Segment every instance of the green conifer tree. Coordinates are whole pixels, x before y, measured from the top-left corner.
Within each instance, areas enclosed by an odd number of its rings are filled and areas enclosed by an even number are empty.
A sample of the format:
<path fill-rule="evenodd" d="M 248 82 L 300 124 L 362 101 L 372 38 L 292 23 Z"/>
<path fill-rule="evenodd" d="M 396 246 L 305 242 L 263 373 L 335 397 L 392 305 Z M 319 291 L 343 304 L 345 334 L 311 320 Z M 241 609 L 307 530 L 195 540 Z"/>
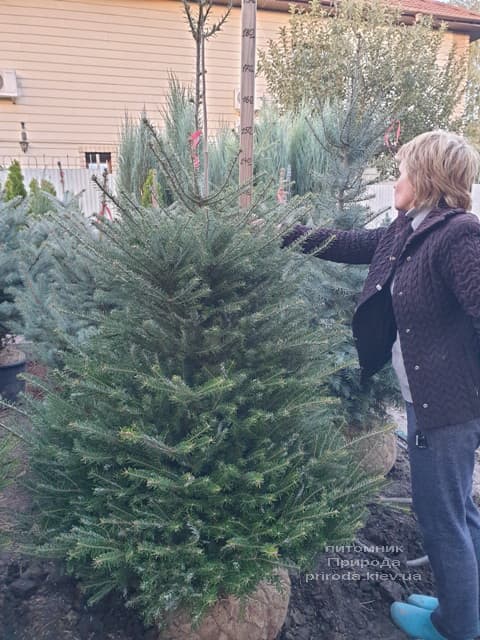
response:
<path fill-rule="evenodd" d="M 53 184 L 49 181 L 43 178 L 40 183 L 34 177 L 29 184 L 29 192 L 28 196 L 29 202 L 28 211 L 29 215 L 36 216 L 41 216 L 51 210 L 54 202 L 49 196 L 56 197 L 56 191 Z"/>
<path fill-rule="evenodd" d="M 255 180 L 263 185 L 268 202 L 275 202 L 280 170 L 291 167 L 292 193 L 300 195 L 312 194 L 315 205 L 304 215 L 301 208 L 294 210 L 292 219 L 304 217 L 304 221 L 317 225 L 345 228 L 360 227 L 368 223 L 374 216 L 368 205 L 368 182 L 364 177 L 365 171 L 382 151 L 384 133 L 390 120 L 389 106 L 372 105 L 366 109 L 361 98 L 361 78 L 353 75 L 346 94 L 342 100 L 334 101 L 313 112 L 305 106 L 297 111 L 282 113 L 272 104 L 261 109 L 255 124 Z M 387 406 L 399 400 L 397 382 L 391 370 L 386 369 L 364 388 L 360 387 L 357 357 L 350 330 L 351 318 L 367 269 L 324 262 L 315 258 L 308 263 L 309 274 L 305 297 L 312 312 L 312 321 L 342 327 L 344 339 L 336 354 L 339 371 L 330 378 L 332 394 L 343 400 L 335 409 L 337 415 L 346 425 L 357 428 L 369 428 L 385 421 Z M 181 165 L 188 168 L 188 133 L 194 127 L 194 113 L 191 94 L 174 80 L 165 116 L 167 125 L 161 133 L 162 145 L 176 155 Z M 230 171 L 238 150 L 239 136 L 230 129 L 223 129 L 212 142 L 209 151 L 209 167 L 210 189 L 219 189 L 225 181 L 234 188 L 237 173 Z M 145 133 L 139 124 L 134 148 L 145 150 Z M 156 170 L 164 187 L 168 191 L 166 175 L 155 157 Z"/>
<path fill-rule="evenodd" d="M 4 346 L 7 335 L 14 333 L 14 328 L 20 317 L 15 301 L 16 292 L 21 288 L 21 279 L 19 271 L 18 254 L 21 234 L 26 226 L 26 213 L 25 202 L 17 197 L 4 203 L 0 199 L 0 243 L 2 247 L 0 254 L 0 346 Z"/>
<path fill-rule="evenodd" d="M 120 141 L 118 155 L 118 171 L 116 177 L 116 187 L 119 194 L 125 193 L 130 197 L 135 197 L 139 202 L 141 199 L 143 186 L 148 176 L 150 170 L 156 166 L 155 158 L 148 144 L 148 132 L 141 126 L 141 120 L 137 121 L 127 114 L 126 114 L 122 124 L 120 135 Z"/>
<path fill-rule="evenodd" d="M 5 192 L 4 197 L 5 201 L 12 200 L 18 196 L 22 197 L 26 197 L 27 193 L 24 184 L 23 174 L 21 170 L 20 163 L 16 160 L 14 160 L 9 167 L 6 181 L 4 187 Z"/>
<path fill-rule="evenodd" d="M 94 273 L 91 261 L 84 253 L 71 233 L 65 231 L 65 227 L 74 229 L 95 239 L 95 231 L 91 223 L 81 212 L 77 198 L 70 198 L 63 203 L 54 199 L 50 199 L 51 209 L 50 213 L 39 218 L 27 217 L 28 224 L 18 237 L 18 250 L 16 256 L 18 277 L 17 286 L 10 290 L 14 298 L 17 315 L 12 325 L 16 333 L 21 333 L 31 345 L 33 356 L 47 365 L 62 368 L 64 352 L 69 350 L 71 344 L 81 344 L 95 331 L 99 320 L 118 303 L 110 296 L 108 278 L 101 271 Z"/>
<path fill-rule="evenodd" d="M 4 550 L 10 541 L 11 526 L 4 503 L 4 497 L 3 492 L 14 480 L 18 471 L 18 462 L 15 458 L 14 454 L 17 444 L 17 440 L 9 435 L 0 434 L 0 550 Z M 0 431 L 4 425 L 0 421 Z"/>
<path fill-rule="evenodd" d="M 312 135 L 307 119 L 319 120 L 318 114 L 314 115 L 305 107 L 294 113 L 283 113 L 273 104 L 264 103 L 255 122 L 255 161 L 254 170 L 256 180 L 260 179 L 264 183 L 270 182 L 269 196 L 275 201 L 280 169 L 290 166 L 292 174 L 292 193 L 299 195 L 319 191 L 319 178 L 326 169 L 326 154 Z M 136 122 L 127 117 L 124 122 L 120 140 L 117 191 L 134 195 L 137 200 L 142 201 L 143 189 L 151 170 L 155 169 L 162 199 L 170 205 L 173 196 L 169 191 L 168 180 L 148 145 L 147 134 L 140 121 Z M 166 105 L 162 115 L 164 125 L 160 133 L 164 146 L 180 159 L 182 166 L 189 167 L 192 163 L 189 137 L 195 129 L 195 114 L 193 93 L 172 76 L 170 82 Z M 209 190 L 218 190 L 226 181 L 231 188 L 235 186 L 237 177 L 232 168 L 238 153 L 239 139 L 237 132 L 228 127 L 223 127 L 209 141 Z M 199 175 L 199 180 L 203 185 L 203 176 Z"/>
<path fill-rule="evenodd" d="M 312 213 L 303 220 L 315 226 L 343 229 L 359 228 L 371 223 L 377 217 L 368 206 L 368 187 L 371 183 L 365 177 L 365 170 L 382 149 L 387 113 L 374 106 L 367 110 L 362 107 L 359 97 L 361 83 L 353 81 L 346 99 L 340 102 L 327 103 L 318 117 L 309 119 L 311 135 L 323 151 L 324 169 L 317 176 L 317 190 L 314 196 L 315 206 Z M 304 293 L 312 311 L 312 319 L 326 327 L 335 326 L 344 328 L 344 340 L 335 353 L 338 371 L 329 377 L 329 390 L 340 402 L 332 411 L 345 425 L 354 429 L 370 429 L 384 425 L 389 405 L 399 402 L 400 398 L 396 379 L 390 366 L 384 369 L 366 384 L 361 387 L 356 350 L 351 333 L 351 323 L 356 303 L 367 274 L 367 267 L 339 264 L 314 258 L 309 261 L 309 273 Z"/>
<path fill-rule="evenodd" d="M 150 169 L 142 189 L 141 200 L 142 206 L 148 207 L 152 206 L 156 206 L 162 202 L 162 196 L 158 182 L 156 178 L 156 169 Z"/>
<path fill-rule="evenodd" d="M 146 620 L 162 624 L 166 613 L 185 606 L 196 622 L 221 595 L 246 595 L 280 563 L 308 569 L 327 543 L 351 541 L 366 517 L 366 504 L 383 481 L 367 477 L 352 462 L 352 455 L 330 415 L 333 399 L 325 392 L 337 333 L 309 323 L 298 288 L 303 276 L 301 265 L 288 272 L 290 250 L 281 250 L 278 223 L 302 202 L 275 208 L 260 198 L 266 187 L 260 184 L 252 208 L 246 211 L 238 209 L 238 190 L 222 189 L 202 198 L 189 168 L 164 148 L 154 129 L 154 149 L 175 199 L 172 206 L 154 209 L 116 202 L 121 213 L 121 222 L 98 221 L 104 239 L 99 243 L 81 226 L 67 223 L 60 215 L 55 221 L 90 260 L 93 272 L 108 280 L 110 295 L 119 303 L 98 322 L 94 335 L 62 354 L 66 366 L 53 372 L 45 401 L 27 400 L 34 428 L 28 433 L 36 552 L 65 560 L 69 571 L 78 576 L 94 602 L 114 589 L 124 594 L 127 603 L 138 608 Z M 260 213 L 266 222 L 260 227 L 250 224 Z"/>

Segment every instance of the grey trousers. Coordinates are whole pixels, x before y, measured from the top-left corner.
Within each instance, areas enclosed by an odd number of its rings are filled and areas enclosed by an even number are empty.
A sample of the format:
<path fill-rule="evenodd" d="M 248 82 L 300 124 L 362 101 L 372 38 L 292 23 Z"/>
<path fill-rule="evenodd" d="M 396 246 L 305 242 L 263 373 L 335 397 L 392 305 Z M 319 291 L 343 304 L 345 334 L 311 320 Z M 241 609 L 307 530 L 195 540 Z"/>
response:
<path fill-rule="evenodd" d="M 480 586 L 480 512 L 472 498 L 472 480 L 476 450 L 480 443 L 480 418 L 465 423 L 422 431 L 427 442 L 416 444 L 417 427 L 413 404 L 407 402 L 408 447 L 410 462 L 413 508 L 417 518 L 423 539 L 424 551 L 428 554 L 435 581 L 439 606 L 431 615 L 431 621 L 439 633 L 449 640 L 470 640 L 480 634 Z"/>

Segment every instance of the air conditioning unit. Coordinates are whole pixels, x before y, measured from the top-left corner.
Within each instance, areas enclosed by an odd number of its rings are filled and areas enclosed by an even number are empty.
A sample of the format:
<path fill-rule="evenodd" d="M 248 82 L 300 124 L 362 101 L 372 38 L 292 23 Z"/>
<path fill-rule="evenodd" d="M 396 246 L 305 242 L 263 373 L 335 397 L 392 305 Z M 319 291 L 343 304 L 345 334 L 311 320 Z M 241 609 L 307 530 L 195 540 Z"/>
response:
<path fill-rule="evenodd" d="M 233 99 L 233 106 L 235 110 L 240 111 L 241 105 L 241 89 L 235 89 Z M 254 111 L 258 111 L 262 105 L 262 97 L 255 95 L 254 102 Z"/>
<path fill-rule="evenodd" d="M 4 70 L 0 69 L 0 98 L 8 98 L 15 99 L 18 95 L 18 88 L 16 74 L 15 70 Z"/>

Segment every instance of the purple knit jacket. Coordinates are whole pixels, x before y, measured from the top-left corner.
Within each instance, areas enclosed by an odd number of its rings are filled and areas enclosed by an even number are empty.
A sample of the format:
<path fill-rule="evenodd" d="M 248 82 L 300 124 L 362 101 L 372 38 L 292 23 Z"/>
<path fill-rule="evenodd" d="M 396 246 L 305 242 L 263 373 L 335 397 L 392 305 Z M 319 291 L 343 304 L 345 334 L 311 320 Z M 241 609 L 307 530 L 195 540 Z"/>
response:
<path fill-rule="evenodd" d="M 403 211 L 387 228 L 343 230 L 321 228 L 313 230 L 299 224 L 284 238 L 282 246 L 286 247 L 298 240 L 302 251 L 328 260 L 352 264 L 371 264 L 352 321 L 352 325 L 363 381 L 379 370 L 391 359 L 391 351 L 398 327 L 401 347 L 418 425 L 421 430 L 464 423 L 480 416 L 480 223 L 476 216 L 461 209 L 433 209 L 414 232 L 409 235 L 406 226 L 409 222 Z M 390 282 L 395 271 L 394 297 L 390 294 Z"/>

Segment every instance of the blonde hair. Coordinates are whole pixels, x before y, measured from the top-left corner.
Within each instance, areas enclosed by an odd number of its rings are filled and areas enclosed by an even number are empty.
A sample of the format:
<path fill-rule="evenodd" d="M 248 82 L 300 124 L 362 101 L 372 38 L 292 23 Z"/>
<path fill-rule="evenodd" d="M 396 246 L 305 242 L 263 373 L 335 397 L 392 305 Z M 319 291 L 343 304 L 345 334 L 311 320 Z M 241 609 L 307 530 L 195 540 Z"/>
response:
<path fill-rule="evenodd" d="M 415 196 L 414 203 L 415 207 L 435 207 L 442 204 L 442 199 L 448 207 L 470 209 L 471 205 L 471 189 L 480 168 L 480 156 L 476 149 L 462 136 L 442 130 L 436 130 L 419 135 L 401 147 L 396 156 L 396 160 L 403 163 L 407 174 L 414 189 Z"/>

